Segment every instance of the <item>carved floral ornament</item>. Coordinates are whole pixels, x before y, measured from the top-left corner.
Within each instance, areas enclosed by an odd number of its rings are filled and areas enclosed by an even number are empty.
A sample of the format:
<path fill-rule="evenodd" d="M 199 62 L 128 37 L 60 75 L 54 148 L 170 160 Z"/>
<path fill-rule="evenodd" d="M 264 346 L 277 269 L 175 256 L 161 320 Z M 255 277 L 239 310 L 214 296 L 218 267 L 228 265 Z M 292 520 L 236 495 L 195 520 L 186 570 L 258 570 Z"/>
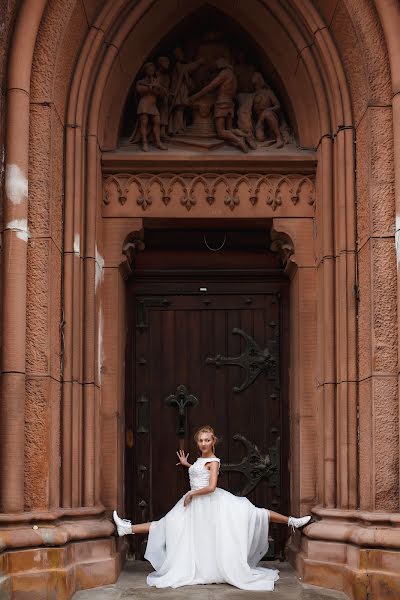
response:
<path fill-rule="evenodd" d="M 232 212 L 240 204 L 256 205 L 262 203 L 274 210 L 287 203 L 294 205 L 301 203 L 311 206 L 315 205 L 315 186 L 312 177 L 299 174 L 280 175 L 276 174 L 226 174 L 206 173 L 199 175 L 185 173 L 181 175 L 170 173 L 155 175 L 143 173 L 138 175 L 117 174 L 106 177 L 103 184 L 103 201 L 105 206 L 129 205 L 133 209 L 139 207 L 144 212 L 160 204 L 169 205 L 190 211 L 195 206 L 214 205 L 228 207 Z"/>

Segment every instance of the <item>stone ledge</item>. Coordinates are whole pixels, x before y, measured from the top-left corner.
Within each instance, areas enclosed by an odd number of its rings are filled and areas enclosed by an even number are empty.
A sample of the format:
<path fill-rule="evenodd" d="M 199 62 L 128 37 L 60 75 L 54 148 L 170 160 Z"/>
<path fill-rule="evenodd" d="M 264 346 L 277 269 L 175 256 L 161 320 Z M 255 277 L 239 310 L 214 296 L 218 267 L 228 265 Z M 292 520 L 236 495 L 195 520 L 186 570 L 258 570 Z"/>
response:
<path fill-rule="evenodd" d="M 72 521 L 64 521 L 57 523 L 36 525 L 35 523 L 30 525 L 24 524 L 0 529 L 0 552 L 10 549 L 24 548 L 45 546 L 52 547 L 63 546 L 69 542 L 91 539 L 102 538 L 112 535 L 115 529 L 114 525 L 109 519 L 102 518 L 100 519 L 87 519 Z"/>
<path fill-rule="evenodd" d="M 398 526 L 384 526 L 379 524 L 391 517 L 398 519 L 399 515 L 386 515 L 382 513 L 369 513 L 365 511 L 344 511 L 337 509 L 320 509 L 321 512 L 326 512 L 331 515 L 305 529 L 301 538 L 297 533 L 292 537 L 287 548 L 289 561 L 295 568 L 304 582 L 344 592 L 353 600 L 382 600 L 397 600 L 400 596 L 400 530 Z M 350 519 L 364 519 L 365 525 L 360 525 Z"/>
<path fill-rule="evenodd" d="M 106 538 L 97 540 L 88 540 L 84 542 L 72 542 L 60 548 L 41 548 L 23 549 L 0 555 L 0 570 L 4 575 L 0 580 L 0 597 L 5 600 L 48 600 L 56 598 L 60 600 L 69 600 L 75 591 L 106 585 L 116 581 L 121 570 L 121 549 L 116 547 L 116 542 L 114 538 Z"/>
<path fill-rule="evenodd" d="M 218 163 L 218 170 L 225 173 L 232 172 L 261 172 L 265 174 L 274 172 L 279 173 L 284 173 L 296 171 L 305 174 L 313 174 L 316 170 L 317 160 L 315 152 L 300 150 L 293 146 L 286 146 L 282 149 L 275 151 L 257 151 L 244 155 L 238 152 L 233 148 L 224 148 L 218 151 L 210 152 L 201 152 L 171 149 L 167 152 L 157 151 L 146 153 L 133 149 L 119 149 L 102 153 L 102 174 L 142 172 L 144 170 L 149 170 L 153 173 L 167 172 L 178 168 L 180 172 L 194 172 L 213 171 Z"/>

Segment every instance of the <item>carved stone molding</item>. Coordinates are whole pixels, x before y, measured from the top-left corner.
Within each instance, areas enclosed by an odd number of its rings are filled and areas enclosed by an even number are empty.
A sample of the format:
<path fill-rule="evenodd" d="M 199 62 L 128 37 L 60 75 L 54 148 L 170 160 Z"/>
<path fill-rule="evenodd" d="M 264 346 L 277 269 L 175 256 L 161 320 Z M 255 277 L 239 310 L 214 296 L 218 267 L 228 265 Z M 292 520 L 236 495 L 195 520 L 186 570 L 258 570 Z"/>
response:
<path fill-rule="evenodd" d="M 103 202 L 105 207 L 128 206 L 148 213 L 162 205 L 166 206 L 173 205 L 177 209 L 190 212 L 195 206 L 212 206 L 227 207 L 232 212 L 240 205 L 254 206 L 259 203 L 274 212 L 281 206 L 302 204 L 309 207 L 315 205 L 315 185 L 312 177 L 300 174 L 266 174 L 252 173 L 244 174 L 230 173 L 226 174 L 210 173 L 197 174 L 191 173 L 178 174 L 174 173 L 152 174 L 148 173 L 130 174 L 121 173 L 108 176 L 103 181 Z"/>
<path fill-rule="evenodd" d="M 286 234 L 282 232 L 277 232 L 272 229 L 271 236 L 272 240 L 270 248 L 273 252 L 277 252 L 279 254 L 282 266 L 286 268 L 291 258 L 294 253 L 294 246 L 293 242 L 290 237 Z"/>
<path fill-rule="evenodd" d="M 144 242 L 140 239 L 137 233 L 131 233 L 126 239 L 123 246 L 122 253 L 127 259 L 121 264 L 121 270 L 123 278 L 126 280 L 130 277 L 134 270 L 135 266 L 136 257 L 138 252 L 144 250 L 145 246 Z"/>

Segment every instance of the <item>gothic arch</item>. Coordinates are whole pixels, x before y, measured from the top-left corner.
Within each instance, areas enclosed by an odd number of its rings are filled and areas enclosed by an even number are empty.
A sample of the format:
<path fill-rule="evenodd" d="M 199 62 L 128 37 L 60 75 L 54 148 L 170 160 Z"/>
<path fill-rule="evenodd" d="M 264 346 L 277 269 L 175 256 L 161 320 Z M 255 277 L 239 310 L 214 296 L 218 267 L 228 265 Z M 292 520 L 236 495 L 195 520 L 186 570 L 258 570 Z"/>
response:
<path fill-rule="evenodd" d="M 18 514 L 24 509 L 44 511 L 50 521 L 67 515 L 90 516 L 90 527 L 73 530 L 59 524 L 62 541 L 107 536 L 112 532 L 108 523 L 97 516 L 121 500 L 121 474 L 119 406 L 106 406 L 104 434 L 114 436 L 114 462 L 99 465 L 99 405 L 102 386 L 101 358 L 108 342 L 103 319 L 104 270 L 119 266 L 123 258 L 121 241 L 103 230 L 101 219 L 101 151 L 116 147 L 116 132 L 127 90 L 140 63 L 141 54 L 137 53 L 137 66 L 129 61 L 129 52 L 142 40 L 141 53 L 150 51 L 142 32 L 160 10 L 168 12 L 167 4 L 156 0 L 140 0 L 134 4 L 125 0 L 108 0 L 99 11 L 95 2 L 78 3 L 42 0 L 22 3 L 11 48 L 8 82 L 8 134 L 6 146 L 6 190 L 3 242 L 3 353 L 2 358 L 4 410 L 1 461 L 1 508 L 11 516 L 8 522 L 30 520 Z M 381 25 L 373 7 L 368 2 L 339 2 L 332 11 L 321 3 L 318 11 L 310 0 L 253 0 L 254 11 L 242 11 L 242 4 L 216 0 L 210 3 L 242 23 L 269 56 L 293 100 L 301 145 L 315 148 L 317 160 L 316 271 L 322 310 L 318 314 L 318 329 L 324 361 L 318 367 L 317 403 L 322 407 L 318 489 L 311 489 L 309 505 L 318 504 L 320 517 L 333 514 L 339 519 L 354 509 L 397 511 L 399 498 L 388 497 L 380 479 L 374 483 L 381 495 L 362 488 L 357 480 L 357 410 L 356 301 L 351 291 L 356 280 L 354 128 L 364 120 L 366 111 L 356 95 L 371 96 L 378 107 L 389 100 L 389 59 L 392 65 L 393 111 L 398 111 L 396 12 L 389 0 L 375 1 L 387 42 L 382 42 Z M 350 50 L 335 25 L 338 16 L 358 26 L 358 43 L 364 62 L 364 72 L 356 67 Z M 161 37 L 181 18 L 204 2 L 176 2 L 175 16 L 165 20 L 156 34 Z M 62 436 L 49 425 L 59 419 L 58 384 L 63 384 Z M 304 554 L 298 565 L 313 580 L 312 560 Z M 331 533 L 327 524 L 309 535 L 326 541 Z M 26 528 L 24 546 L 44 544 Z M 33 443 L 35 418 L 41 424 L 42 445 Z M 140 220 L 131 218 L 125 234 L 142 229 Z M 273 26 L 280 36 L 267 45 L 265 31 Z M 23 470 L 41 475 L 42 482 L 32 485 Z M 396 192 L 399 196 L 399 153 L 395 151 Z M 57 275 L 43 284 L 42 265 Z M 394 465 L 388 463 L 385 473 L 395 486 Z M 361 202 L 368 203 L 362 193 L 364 173 L 357 180 Z M 284 39 L 288 50 L 286 56 L 277 52 Z M 24 406 L 29 406 L 25 418 L 26 448 L 23 441 Z M 379 73 L 380 89 L 374 86 L 374 74 Z M 396 128 L 394 148 L 400 147 Z M 57 382 L 46 390 L 43 382 Z M 58 469 L 59 446 L 63 465 Z M 107 244 L 112 247 L 103 263 Z M 34 290 L 39 286 L 42 291 L 39 299 Z M 103 387 L 111 384 L 104 375 Z M 54 152 L 48 152 L 48 139 Z M 294 236 L 301 242 L 301 231 Z"/>

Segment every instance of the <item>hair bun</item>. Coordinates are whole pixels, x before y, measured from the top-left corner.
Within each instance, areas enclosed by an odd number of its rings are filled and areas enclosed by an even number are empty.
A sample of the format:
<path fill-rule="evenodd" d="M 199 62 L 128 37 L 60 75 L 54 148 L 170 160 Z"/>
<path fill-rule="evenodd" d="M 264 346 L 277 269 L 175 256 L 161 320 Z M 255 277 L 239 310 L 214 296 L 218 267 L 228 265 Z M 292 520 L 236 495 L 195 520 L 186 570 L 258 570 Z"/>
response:
<path fill-rule="evenodd" d="M 211 426 L 207 425 L 201 427 L 195 432 L 194 437 L 195 442 L 197 443 L 199 434 L 202 433 L 209 433 L 212 435 L 213 439 L 213 446 L 215 446 L 219 441 L 219 439 L 215 434 L 214 430 Z"/>

